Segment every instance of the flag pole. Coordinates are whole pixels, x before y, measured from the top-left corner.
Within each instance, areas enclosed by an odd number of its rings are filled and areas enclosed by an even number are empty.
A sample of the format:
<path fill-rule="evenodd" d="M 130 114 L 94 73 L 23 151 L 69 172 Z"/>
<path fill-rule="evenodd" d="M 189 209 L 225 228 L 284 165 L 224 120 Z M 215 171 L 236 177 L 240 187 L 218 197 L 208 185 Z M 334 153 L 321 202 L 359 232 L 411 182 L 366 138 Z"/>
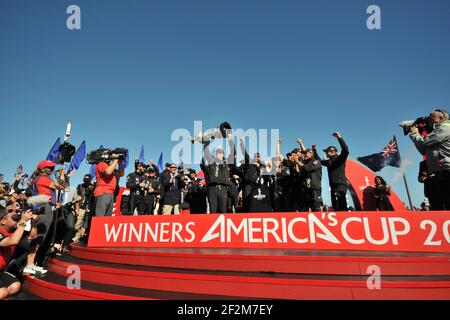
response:
<path fill-rule="evenodd" d="M 402 174 L 406 190 L 409 203 L 410 210 L 413 210 L 413 207 L 410 193 L 406 178 L 406 177 L 404 170 Z M 396 142 L 399 156 L 400 163 L 402 163 L 400 154 L 400 150 L 399 147 L 398 142 L 395 135 L 394 134 L 394 138 Z"/>

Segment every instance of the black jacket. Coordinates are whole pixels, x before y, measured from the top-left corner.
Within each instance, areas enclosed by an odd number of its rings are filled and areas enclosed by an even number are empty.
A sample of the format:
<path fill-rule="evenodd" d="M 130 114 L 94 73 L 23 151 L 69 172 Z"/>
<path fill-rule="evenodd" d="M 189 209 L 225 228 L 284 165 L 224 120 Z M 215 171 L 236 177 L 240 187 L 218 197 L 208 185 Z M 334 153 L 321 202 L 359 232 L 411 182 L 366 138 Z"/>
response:
<path fill-rule="evenodd" d="M 205 163 L 205 159 L 202 159 L 202 162 L 200 166 L 204 173 L 207 185 L 220 185 L 229 186 L 230 182 L 229 174 L 230 176 L 230 170 L 229 166 L 226 161 L 219 162 L 218 160 L 212 157 L 209 150 L 209 146 L 210 142 L 205 142 L 204 149 L 205 157 L 208 162 L 208 164 Z M 234 163 L 234 155 L 230 153 L 229 160 L 228 158 L 229 163 Z"/>
<path fill-rule="evenodd" d="M 321 165 L 328 167 L 328 174 L 330 187 L 333 188 L 339 185 L 343 185 L 348 186 L 347 180 L 345 174 L 345 165 L 349 154 L 349 150 L 347 145 L 343 139 L 344 138 L 339 138 L 338 141 L 342 149 L 341 153 L 338 155 L 326 160 L 321 160 Z"/>
<path fill-rule="evenodd" d="M 167 171 L 163 171 L 160 176 L 160 181 L 162 192 L 162 204 L 165 205 L 175 205 L 180 203 L 181 199 L 181 194 L 179 186 L 179 180 L 175 177 L 171 183 L 170 179 L 171 181 L 171 176 L 169 172 Z"/>
<path fill-rule="evenodd" d="M 305 173 L 305 177 L 303 181 L 303 184 L 306 189 L 315 190 L 321 190 L 322 168 L 321 163 L 318 159 L 312 158 L 303 161 L 303 166 L 301 170 Z"/>
<path fill-rule="evenodd" d="M 127 176 L 126 181 L 126 187 L 130 189 L 130 194 L 132 195 L 143 196 L 145 193 L 145 188 L 140 187 L 139 184 L 143 182 L 145 178 L 144 174 L 141 174 L 136 172 L 132 172 Z"/>

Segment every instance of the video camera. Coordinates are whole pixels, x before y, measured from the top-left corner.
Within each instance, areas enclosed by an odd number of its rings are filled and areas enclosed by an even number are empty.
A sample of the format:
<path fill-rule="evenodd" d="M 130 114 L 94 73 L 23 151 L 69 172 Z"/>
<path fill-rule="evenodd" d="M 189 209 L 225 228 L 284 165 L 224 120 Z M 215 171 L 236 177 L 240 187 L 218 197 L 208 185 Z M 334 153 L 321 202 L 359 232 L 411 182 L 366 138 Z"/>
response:
<path fill-rule="evenodd" d="M 92 151 L 88 153 L 86 159 L 89 164 L 97 164 L 104 161 L 110 161 L 115 159 L 124 160 L 126 159 L 126 155 L 128 151 L 128 149 L 124 148 L 117 148 L 112 150 L 107 148 L 103 148 L 101 149 L 97 149 Z M 114 159 L 113 155 L 117 155 L 116 159 L 115 157 Z"/>
<path fill-rule="evenodd" d="M 403 121 L 398 125 L 403 128 L 403 132 L 405 136 L 409 134 L 410 130 L 410 128 L 414 126 L 418 128 L 421 135 L 423 135 L 423 133 L 428 134 L 430 134 L 433 130 L 433 125 L 430 120 L 429 116 L 425 117 L 420 117 L 415 120 L 409 120 Z"/>

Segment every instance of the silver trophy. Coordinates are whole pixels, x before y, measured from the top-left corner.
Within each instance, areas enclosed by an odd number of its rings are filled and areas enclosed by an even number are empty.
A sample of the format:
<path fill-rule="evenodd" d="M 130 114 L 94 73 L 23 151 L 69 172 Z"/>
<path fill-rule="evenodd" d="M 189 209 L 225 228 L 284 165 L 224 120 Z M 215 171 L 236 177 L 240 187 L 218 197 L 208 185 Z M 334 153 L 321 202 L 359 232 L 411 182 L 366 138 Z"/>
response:
<path fill-rule="evenodd" d="M 196 136 L 191 137 L 191 143 L 193 143 L 196 141 L 202 143 L 218 138 L 225 138 L 228 130 L 232 130 L 232 129 L 231 125 L 227 122 L 223 122 L 215 129 L 203 132 L 201 132 Z"/>

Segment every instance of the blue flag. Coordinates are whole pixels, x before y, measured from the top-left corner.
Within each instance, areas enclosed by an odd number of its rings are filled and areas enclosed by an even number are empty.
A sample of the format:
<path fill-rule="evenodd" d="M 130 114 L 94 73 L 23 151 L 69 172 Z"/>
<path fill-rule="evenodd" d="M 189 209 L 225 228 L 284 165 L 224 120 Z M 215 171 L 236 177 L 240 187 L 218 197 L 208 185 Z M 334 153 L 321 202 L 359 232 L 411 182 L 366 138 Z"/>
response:
<path fill-rule="evenodd" d="M 61 144 L 60 139 L 59 137 L 55 142 L 53 146 L 47 156 L 46 160 L 50 161 L 55 162 L 57 158 L 60 154 L 60 148 Z"/>
<path fill-rule="evenodd" d="M 86 144 L 84 140 L 77 150 L 73 157 L 72 161 L 70 164 L 68 171 L 68 176 L 70 177 L 74 175 L 80 166 L 83 160 L 85 159 L 86 155 Z"/>
<path fill-rule="evenodd" d="M 158 165 L 157 166 L 160 173 L 163 171 L 163 153 L 161 152 L 158 162 Z"/>
<path fill-rule="evenodd" d="M 399 168 L 401 163 L 399 151 L 397 142 L 395 134 L 389 143 L 381 152 L 366 156 L 362 157 L 359 157 L 356 159 L 362 163 L 373 171 L 376 172 L 387 166 L 391 166 Z"/>
<path fill-rule="evenodd" d="M 123 162 L 123 168 L 126 169 L 128 167 L 129 163 L 129 152 L 128 149 L 125 156 L 125 160 Z"/>
<path fill-rule="evenodd" d="M 143 147 L 142 145 L 140 154 L 139 158 L 139 162 L 141 163 L 145 163 L 144 149 L 144 145 Z"/>

